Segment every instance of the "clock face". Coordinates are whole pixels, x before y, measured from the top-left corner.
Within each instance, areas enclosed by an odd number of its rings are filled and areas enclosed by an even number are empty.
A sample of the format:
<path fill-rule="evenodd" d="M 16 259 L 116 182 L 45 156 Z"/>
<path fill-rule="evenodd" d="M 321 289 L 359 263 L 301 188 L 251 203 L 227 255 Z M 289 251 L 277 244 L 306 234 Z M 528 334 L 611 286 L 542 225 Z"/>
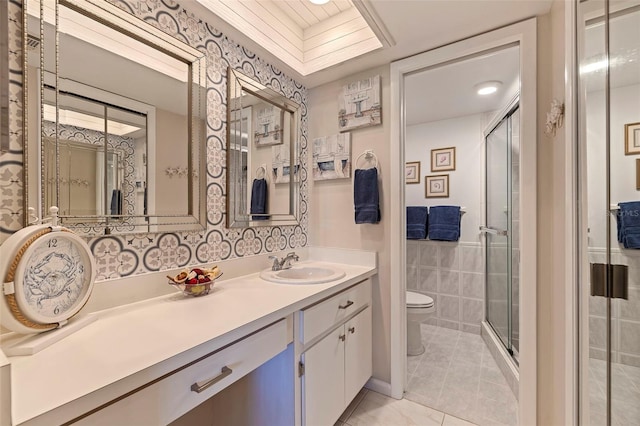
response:
<path fill-rule="evenodd" d="M 91 279 L 91 272 L 87 263 L 87 255 L 78 237 L 70 233 L 64 232 L 51 232 L 37 240 L 30 248 L 21 262 L 24 266 L 22 283 L 18 281 L 17 295 L 27 304 L 23 307 L 25 315 L 35 320 L 55 322 L 73 315 L 78 309 L 80 304 L 84 304 Z"/>

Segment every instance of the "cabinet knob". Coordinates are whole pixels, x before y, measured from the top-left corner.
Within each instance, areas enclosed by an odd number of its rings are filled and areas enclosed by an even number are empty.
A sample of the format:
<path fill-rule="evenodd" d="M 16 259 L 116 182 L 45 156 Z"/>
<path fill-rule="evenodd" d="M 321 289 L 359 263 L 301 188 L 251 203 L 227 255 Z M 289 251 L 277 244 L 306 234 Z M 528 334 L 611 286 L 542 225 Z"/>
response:
<path fill-rule="evenodd" d="M 346 338 L 346 335 L 342 334 L 344 335 L 340 335 L 339 338 L 340 340 L 344 342 Z"/>
<path fill-rule="evenodd" d="M 339 305 L 339 309 L 346 309 L 352 305 L 354 304 L 354 302 L 350 300 L 349 299 L 345 305 Z"/>
<path fill-rule="evenodd" d="M 355 326 L 351 326 L 353 327 L 349 327 L 348 330 L 349 332 L 353 334 L 355 331 Z"/>

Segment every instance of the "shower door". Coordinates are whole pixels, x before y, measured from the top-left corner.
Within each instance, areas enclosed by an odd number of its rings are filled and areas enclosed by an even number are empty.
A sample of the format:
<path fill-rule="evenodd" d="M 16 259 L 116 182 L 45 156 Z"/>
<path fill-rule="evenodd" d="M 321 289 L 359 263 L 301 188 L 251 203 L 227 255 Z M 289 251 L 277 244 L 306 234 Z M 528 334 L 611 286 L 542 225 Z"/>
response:
<path fill-rule="evenodd" d="M 519 190 L 519 111 L 516 99 L 495 126 L 491 126 L 485 137 L 486 187 L 485 194 L 486 200 L 485 225 L 481 229 L 485 238 L 486 319 L 511 355 L 517 360 L 518 342 L 518 249 L 518 213 L 517 209 Z"/>
<path fill-rule="evenodd" d="M 603 425 L 640 425 L 640 245 L 635 244 L 631 236 L 640 231 L 640 205 L 625 204 L 620 208 L 619 203 L 640 202 L 640 1 L 587 0 L 576 3 L 576 30 L 578 65 L 578 106 L 579 188 L 581 208 L 579 249 L 581 262 L 579 295 L 580 353 L 579 365 L 580 399 L 580 424 Z M 619 231 L 617 225 L 619 219 L 627 225 Z"/>

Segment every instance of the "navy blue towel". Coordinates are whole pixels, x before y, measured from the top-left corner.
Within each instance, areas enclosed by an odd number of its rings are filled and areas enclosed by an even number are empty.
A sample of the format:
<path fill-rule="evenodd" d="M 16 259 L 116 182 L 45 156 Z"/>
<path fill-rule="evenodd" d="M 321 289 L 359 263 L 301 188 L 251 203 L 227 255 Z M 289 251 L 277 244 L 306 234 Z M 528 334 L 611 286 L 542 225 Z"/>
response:
<path fill-rule="evenodd" d="M 122 215 L 122 195 L 121 191 L 117 189 L 113 189 L 112 194 L 110 205 L 110 209 L 111 215 Z"/>
<path fill-rule="evenodd" d="M 407 239 L 426 239 L 427 235 L 428 211 L 428 207 L 418 206 L 408 206 L 406 209 L 406 213 Z"/>
<path fill-rule="evenodd" d="M 252 185 L 250 214 L 263 215 L 267 213 L 267 199 L 268 201 L 267 183 L 265 179 L 254 179 Z M 269 219 L 269 216 L 252 216 L 252 220 L 265 220 Z"/>
<path fill-rule="evenodd" d="M 378 223 L 381 218 L 379 205 L 378 177 L 376 168 L 360 169 L 355 170 L 354 183 L 355 224 L 371 223 Z"/>
<path fill-rule="evenodd" d="M 429 211 L 428 236 L 430 240 L 451 241 L 458 241 L 460 237 L 460 206 L 432 206 Z"/>
<path fill-rule="evenodd" d="M 640 249 L 640 202 L 623 202 L 618 204 L 619 208 L 617 215 L 617 230 L 618 242 L 622 243 L 624 248 L 631 249 Z"/>

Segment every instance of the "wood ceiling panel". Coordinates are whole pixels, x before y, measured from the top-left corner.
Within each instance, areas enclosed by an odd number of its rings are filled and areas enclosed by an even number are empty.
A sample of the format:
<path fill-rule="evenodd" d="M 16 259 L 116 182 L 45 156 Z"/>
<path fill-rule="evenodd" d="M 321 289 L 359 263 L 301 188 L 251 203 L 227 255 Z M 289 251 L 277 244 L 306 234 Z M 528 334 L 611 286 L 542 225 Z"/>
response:
<path fill-rule="evenodd" d="M 305 29 L 310 26 L 316 24 L 321 21 L 317 17 L 302 1 L 298 0 L 287 0 L 279 3 L 284 3 L 300 17 L 307 24 L 301 28 Z"/>
<path fill-rule="evenodd" d="M 341 11 L 334 2 L 330 2 L 323 5 L 321 7 L 325 12 L 330 17 L 337 14 L 341 12 Z"/>
<path fill-rule="evenodd" d="M 350 0 L 334 0 L 332 3 L 341 11 L 345 11 L 354 6 Z"/>

